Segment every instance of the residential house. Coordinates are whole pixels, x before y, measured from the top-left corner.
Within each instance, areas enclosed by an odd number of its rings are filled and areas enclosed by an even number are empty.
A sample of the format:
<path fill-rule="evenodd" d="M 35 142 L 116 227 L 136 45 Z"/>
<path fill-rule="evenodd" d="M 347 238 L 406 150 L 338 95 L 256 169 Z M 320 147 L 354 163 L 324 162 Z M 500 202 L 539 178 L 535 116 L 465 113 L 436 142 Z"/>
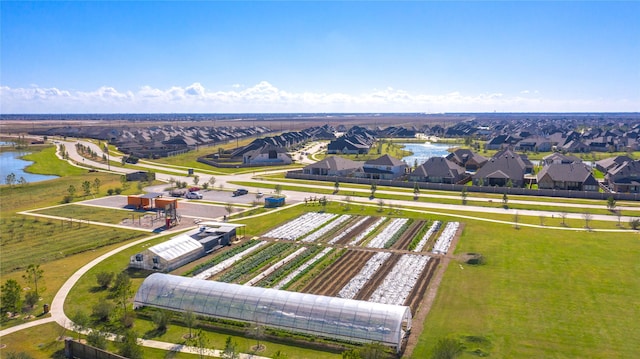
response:
<path fill-rule="evenodd" d="M 305 174 L 328 176 L 340 176 L 342 177 L 350 175 L 357 170 L 362 168 L 363 162 L 355 161 L 337 156 L 329 156 L 322 160 L 304 167 L 302 172 Z"/>
<path fill-rule="evenodd" d="M 389 180 L 396 179 L 405 175 L 407 170 L 409 167 L 405 162 L 390 156 L 387 154 L 375 159 L 364 162 L 362 168 L 354 173 L 355 177 L 374 179 L 382 179 Z"/>
<path fill-rule="evenodd" d="M 270 144 L 266 144 L 262 148 L 247 152 L 243 156 L 243 164 L 256 165 L 287 165 L 293 162 L 291 157 L 284 148 L 275 146 Z"/>
<path fill-rule="evenodd" d="M 638 161 L 627 161 L 609 171 L 605 176 L 605 180 L 608 186 L 615 192 L 632 193 L 640 193 L 640 160 Z"/>
<path fill-rule="evenodd" d="M 442 183 L 451 184 L 456 184 L 466 178 L 465 169 L 453 161 L 443 157 L 431 157 L 426 161 L 415 169 L 409 176 L 409 181 L 418 182 Z"/>
<path fill-rule="evenodd" d="M 589 167 L 583 163 L 552 163 L 543 167 L 541 171 L 537 175 L 538 189 L 554 189 L 563 190 L 586 191 L 599 191 L 599 186 L 598 182 L 594 177 Z"/>
<path fill-rule="evenodd" d="M 485 164 L 488 160 L 487 158 L 476 153 L 468 149 L 456 149 L 456 150 L 447 155 L 446 159 L 453 162 L 469 171 L 476 171 Z"/>
<path fill-rule="evenodd" d="M 546 156 L 541 160 L 543 167 L 552 164 L 561 164 L 580 163 L 583 161 L 579 158 L 574 156 L 567 155 L 557 152 L 555 152 Z"/>
<path fill-rule="evenodd" d="M 622 155 L 624 156 L 618 156 L 606 158 L 595 162 L 596 169 L 605 174 L 626 162 L 632 162 L 633 160 L 632 158 Z"/>
<path fill-rule="evenodd" d="M 504 186 L 523 187 L 525 174 L 531 173 L 533 169 L 533 164 L 527 159 L 526 155 L 519 155 L 508 149 L 499 152 L 492 158 L 472 176 L 474 185 L 495 186 Z"/>

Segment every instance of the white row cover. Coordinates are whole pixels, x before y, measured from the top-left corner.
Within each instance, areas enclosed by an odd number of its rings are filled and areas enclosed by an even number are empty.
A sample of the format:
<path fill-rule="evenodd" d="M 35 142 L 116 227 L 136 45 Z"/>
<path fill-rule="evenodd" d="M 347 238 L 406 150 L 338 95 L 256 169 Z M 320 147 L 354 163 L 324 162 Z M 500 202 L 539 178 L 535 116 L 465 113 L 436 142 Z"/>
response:
<path fill-rule="evenodd" d="M 305 270 L 312 265 L 317 262 L 334 249 L 330 247 L 327 247 L 317 254 L 311 259 L 304 263 L 295 270 L 290 273 L 272 288 L 276 289 L 280 289 L 293 280 L 297 276 Z"/>
<path fill-rule="evenodd" d="M 276 238 L 288 240 L 296 240 L 306 235 L 330 220 L 338 216 L 338 214 L 310 212 L 301 216 L 296 219 L 274 229 L 263 235 L 263 237 Z"/>
<path fill-rule="evenodd" d="M 240 253 L 239 253 L 198 274 L 194 276 L 194 278 L 201 279 L 205 280 L 229 268 L 234 264 L 239 261 L 244 257 L 252 253 L 268 243 L 267 241 L 261 241 L 249 248 Z"/>
<path fill-rule="evenodd" d="M 251 286 L 255 285 L 257 283 L 275 271 L 301 254 L 309 248 L 303 247 L 297 250 L 289 255 L 285 258 L 279 261 L 268 268 L 244 284 L 244 285 Z"/>
<path fill-rule="evenodd" d="M 368 301 L 388 304 L 403 305 L 411 293 L 421 274 L 429 261 L 430 257 L 421 255 L 403 255 L 385 278 L 380 286 L 372 294 Z"/>
<path fill-rule="evenodd" d="M 301 240 L 307 242 L 314 242 L 318 239 L 338 226 L 349 219 L 352 215 L 342 215 L 333 221 L 328 223 L 323 227 L 312 233 L 306 237 Z"/>
<path fill-rule="evenodd" d="M 134 307 L 148 306 L 182 312 L 191 312 L 200 315 L 262 325 L 331 338 L 363 343 L 378 342 L 400 349 L 405 332 L 411 328 L 411 313 L 409 307 L 338 298 L 212 281 L 208 281 L 159 273 L 155 273 L 145 279 L 136 293 L 134 300 Z"/>
<path fill-rule="evenodd" d="M 432 253 L 446 254 L 457 231 L 459 227 L 459 222 L 448 222 L 435 244 Z"/>
<path fill-rule="evenodd" d="M 357 294 L 379 269 L 387 259 L 391 256 L 391 252 L 378 252 L 373 255 L 357 275 L 352 278 L 341 290 L 338 294 L 339 297 L 353 299 Z"/>
<path fill-rule="evenodd" d="M 383 248 L 386 242 L 392 238 L 395 234 L 401 230 L 403 225 L 404 225 L 408 222 L 408 218 L 398 218 L 393 220 L 377 235 L 370 241 L 365 245 L 370 248 Z"/>
<path fill-rule="evenodd" d="M 352 231 L 370 218 L 370 216 L 365 216 L 354 224 L 342 231 L 337 235 L 335 237 L 328 241 L 328 244 L 333 244 L 337 242 L 347 235 Z"/>
<path fill-rule="evenodd" d="M 441 225 L 441 222 L 436 220 L 437 221 L 434 221 L 429 229 L 422 238 L 414 249 L 413 251 L 418 252 L 422 251 L 422 250 L 428 241 L 431 236 L 438 231 Z"/>
<path fill-rule="evenodd" d="M 356 245 L 362 241 L 367 235 L 373 231 L 379 226 L 386 220 L 386 217 L 382 217 L 379 219 L 370 226 L 367 228 L 362 232 L 354 239 L 350 242 L 349 241 L 349 245 Z"/>

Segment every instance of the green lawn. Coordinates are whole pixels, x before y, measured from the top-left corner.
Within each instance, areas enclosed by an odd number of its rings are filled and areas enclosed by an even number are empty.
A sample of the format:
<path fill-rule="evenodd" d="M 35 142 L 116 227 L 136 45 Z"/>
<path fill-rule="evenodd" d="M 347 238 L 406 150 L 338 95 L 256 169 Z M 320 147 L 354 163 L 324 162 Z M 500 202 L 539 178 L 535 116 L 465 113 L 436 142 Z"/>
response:
<path fill-rule="evenodd" d="M 640 239 L 637 234 L 611 234 L 529 229 L 515 230 L 509 226 L 469 221 L 455 253 L 475 252 L 484 254 L 488 264 L 480 266 L 471 266 L 453 261 L 449 266 L 413 357 L 425 358 L 439 338 L 446 337 L 462 338 L 466 336 L 484 337 L 491 342 L 483 347 L 495 358 L 634 358 L 640 349 L 638 338 L 640 309 L 635 303 L 640 292 L 640 265 L 637 260 L 640 255 Z M 468 350 L 475 350 L 475 344 L 467 341 Z M 468 353 L 462 357 L 471 358 L 476 356 Z"/>

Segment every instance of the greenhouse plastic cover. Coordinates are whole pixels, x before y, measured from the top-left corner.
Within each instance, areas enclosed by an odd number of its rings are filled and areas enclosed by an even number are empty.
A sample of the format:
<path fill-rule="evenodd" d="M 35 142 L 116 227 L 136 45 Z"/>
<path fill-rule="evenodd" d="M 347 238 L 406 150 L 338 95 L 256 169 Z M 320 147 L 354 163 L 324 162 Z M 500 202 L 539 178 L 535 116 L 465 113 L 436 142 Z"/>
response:
<path fill-rule="evenodd" d="M 148 306 L 184 312 L 190 311 L 199 315 L 254 323 L 276 328 L 356 342 L 378 342 L 400 348 L 404 334 L 403 322 L 407 331 L 411 328 L 411 313 L 409 307 L 301 293 L 203 280 L 159 273 L 155 273 L 145 279 L 136 293 L 134 301 L 135 307 Z"/>
<path fill-rule="evenodd" d="M 184 255 L 203 248 L 202 244 L 196 240 L 185 234 L 183 234 L 151 247 L 148 250 L 169 261 Z"/>

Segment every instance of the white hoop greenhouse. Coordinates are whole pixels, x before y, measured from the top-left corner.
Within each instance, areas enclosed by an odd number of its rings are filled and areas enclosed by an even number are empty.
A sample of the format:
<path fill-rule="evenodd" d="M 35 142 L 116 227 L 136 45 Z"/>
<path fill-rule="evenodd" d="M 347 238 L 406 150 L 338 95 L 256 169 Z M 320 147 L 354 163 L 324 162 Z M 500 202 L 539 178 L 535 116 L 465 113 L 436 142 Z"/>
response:
<path fill-rule="evenodd" d="M 400 351 L 405 333 L 411 328 L 411 312 L 409 307 L 285 291 L 267 288 L 253 287 L 164 274 L 154 273 L 145 279 L 135 295 L 134 304 L 136 308 L 147 306 L 183 312 L 190 311 L 200 315 L 246 322 L 347 341 L 364 343 L 377 342 L 394 347 Z"/>

